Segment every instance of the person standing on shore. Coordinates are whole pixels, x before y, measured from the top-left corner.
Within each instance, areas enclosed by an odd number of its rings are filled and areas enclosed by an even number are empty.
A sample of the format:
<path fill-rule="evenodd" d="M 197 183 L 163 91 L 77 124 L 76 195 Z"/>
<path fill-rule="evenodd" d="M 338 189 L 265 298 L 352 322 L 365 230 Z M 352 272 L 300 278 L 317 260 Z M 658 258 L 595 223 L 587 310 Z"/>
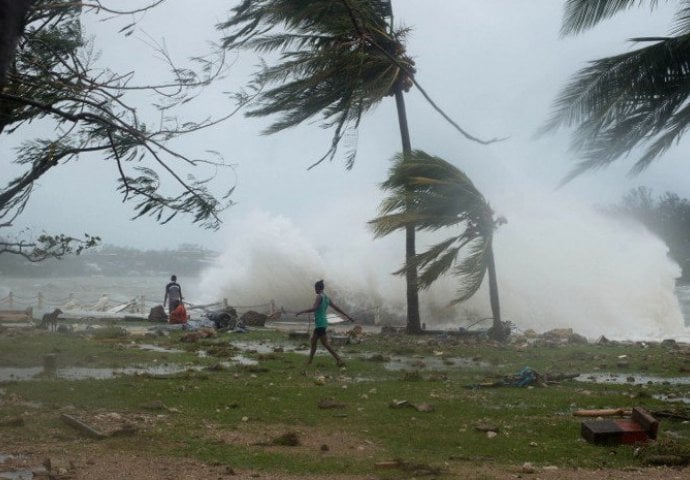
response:
<path fill-rule="evenodd" d="M 329 343 L 327 335 L 328 322 L 327 317 L 327 309 L 331 307 L 351 322 L 355 322 L 352 318 L 337 306 L 324 292 L 325 287 L 323 280 L 319 280 L 314 285 L 316 296 L 315 302 L 311 308 L 300 311 L 295 314 L 298 316 L 304 313 L 314 313 L 315 321 L 315 328 L 311 337 L 311 345 L 309 357 L 307 365 L 311 364 L 317 348 L 317 342 L 319 339 L 324 347 L 335 359 L 339 367 L 344 366 L 344 363 L 337 353 Z"/>
<path fill-rule="evenodd" d="M 165 288 L 165 295 L 163 303 L 165 305 L 168 301 L 169 313 L 170 314 L 179 306 L 183 299 L 181 287 L 177 281 L 176 275 L 172 275 L 170 281 Z"/>

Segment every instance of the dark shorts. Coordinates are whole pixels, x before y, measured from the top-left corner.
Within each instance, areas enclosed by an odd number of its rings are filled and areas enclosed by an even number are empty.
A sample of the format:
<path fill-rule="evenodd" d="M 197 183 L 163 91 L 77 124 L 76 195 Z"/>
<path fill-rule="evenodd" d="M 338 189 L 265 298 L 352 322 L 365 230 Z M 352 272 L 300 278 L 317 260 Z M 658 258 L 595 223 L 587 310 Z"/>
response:
<path fill-rule="evenodd" d="M 326 330 L 328 330 L 324 327 L 316 327 L 314 331 L 314 336 L 318 338 L 322 337 L 322 336 L 326 335 Z"/>

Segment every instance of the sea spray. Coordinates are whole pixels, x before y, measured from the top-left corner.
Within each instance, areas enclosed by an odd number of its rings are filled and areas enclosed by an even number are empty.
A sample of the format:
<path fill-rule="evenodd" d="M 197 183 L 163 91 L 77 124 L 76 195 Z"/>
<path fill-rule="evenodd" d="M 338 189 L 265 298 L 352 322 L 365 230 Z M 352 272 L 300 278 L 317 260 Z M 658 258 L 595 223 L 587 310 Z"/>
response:
<path fill-rule="evenodd" d="M 202 274 L 199 291 L 204 292 L 205 300 L 213 301 L 219 298 L 226 298 L 230 304 L 244 308 L 249 307 L 264 308 L 272 302 L 279 308 L 292 312 L 310 307 L 314 297 L 313 283 L 324 278 L 328 291 L 339 305 L 370 321 L 382 317 L 399 323 L 404 321 L 404 305 L 401 301 L 404 290 L 402 279 L 390 275 L 391 271 L 397 269 L 398 259 L 381 260 L 393 252 L 381 252 L 375 248 L 371 233 L 365 228 L 354 228 L 342 236 L 331 235 L 329 241 L 317 248 L 314 239 L 310 239 L 289 218 L 254 212 L 241 219 L 231 219 L 223 229 L 229 235 L 228 247 L 218 259 L 217 265 Z"/>
<path fill-rule="evenodd" d="M 521 330 L 532 329 L 541 332 L 553 328 L 570 328 L 592 339 L 604 335 L 610 338 L 638 340 L 688 336 L 674 288 L 681 269 L 668 257 L 668 248 L 663 242 L 638 223 L 628 219 L 618 219 L 557 193 L 540 195 L 534 194 L 520 202 L 513 202 L 506 213 L 509 223 L 496 231 L 496 257 L 503 318 L 512 322 Z M 479 292 L 474 301 L 487 297 Z"/>
<path fill-rule="evenodd" d="M 509 221 L 495 233 L 495 252 L 503 319 L 511 322 L 521 331 L 532 329 L 541 332 L 554 328 L 569 328 L 592 339 L 603 335 L 613 339 L 657 339 L 669 337 L 688 337 L 673 286 L 680 268 L 668 258 L 665 244 L 637 223 L 616 219 L 574 201 L 555 200 L 553 194 L 507 203 L 508 207 L 500 211 Z M 343 307 L 364 319 L 405 324 L 405 279 L 390 273 L 400 268 L 404 254 L 402 235 L 375 241 L 365 225 L 349 225 L 346 233 L 336 235 L 326 233 L 326 240 L 316 232 L 303 232 L 289 218 L 254 212 L 241 219 L 233 219 L 224 229 L 229 236 L 228 247 L 219 259 L 218 265 L 203 274 L 199 289 L 211 299 L 227 298 L 231 305 L 265 309 L 271 301 L 288 312 L 308 307 L 313 299 L 313 282 L 323 277 L 328 290 Z M 451 308 L 447 305 L 457 292 L 458 280 L 448 274 L 420 294 L 421 317 L 427 328 L 458 329 L 476 323 L 481 327 L 490 325 L 491 316 L 486 285 L 469 301 Z M 433 241 L 428 235 L 419 235 L 419 251 Z"/>

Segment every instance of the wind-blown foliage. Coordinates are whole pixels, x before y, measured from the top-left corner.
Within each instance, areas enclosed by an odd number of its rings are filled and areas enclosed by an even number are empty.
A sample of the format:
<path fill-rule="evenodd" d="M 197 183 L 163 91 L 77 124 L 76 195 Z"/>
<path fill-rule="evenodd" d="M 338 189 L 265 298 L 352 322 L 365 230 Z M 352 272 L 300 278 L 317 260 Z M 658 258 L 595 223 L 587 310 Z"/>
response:
<path fill-rule="evenodd" d="M 0 134 L 21 135 L 29 123 L 39 120 L 51 122 L 55 128 L 38 138 L 24 140 L 14 161 L 24 170 L 0 189 L 0 227 L 9 227 L 21 215 L 38 180 L 51 170 L 77 158 L 106 160 L 112 167 L 123 201 L 134 201 L 135 218 L 147 215 L 164 224 L 180 213 L 190 215 L 192 222 L 214 230 L 220 226 L 219 213 L 233 203 L 228 199 L 234 187 L 223 185 L 221 195 L 213 193 L 221 187 L 208 183 L 226 163 L 217 154 L 207 152 L 208 158 L 192 157 L 170 147 L 169 142 L 182 136 L 211 126 L 222 120 L 207 118 L 200 121 L 182 121 L 173 115 L 173 109 L 191 101 L 224 70 L 222 55 L 218 57 L 193 59 L 198 70 L 177 67 L 164 49 L 156 52 L 169 62 L 171 79 L 163 84 L 137 84 L 134 72 L 120 74 L 97 66 L 98 55 L 82 34 L 81 15 L 87 11 L 92 13 L 105 12 L 110 16 L 133 13 L 111 10 L 98 1 L 88 4 L 66 0 L 34 0 L 16 54 L 8 71 L 6 83 L 0 93 Z M 147 101 L 159 110 L 159 118 L 149 122 L 138 111 L 130 95 L 136 92 L 149 94 Z M 211 166 L 202 179 L 187 173 L 202 165 Z M 134 30 L 134 23 L 121 30 L 126 36 Z M 162 1 L 152 0 L 143 10 L 148 10 Z M 55 249 L 57 256 L 65 249 Z M 25 246 L 31 240 L 18 242 Z"/>
<path fill-rule="evenodd" d="M 685 284 L 690 283 L 690 200 L 671 192 L 666 192 L 662 195 L 654 196 L 651 189 L 644 187 L 639 187 L 629 191 L 617 205 L 604 209 L 604 211 L 618 217 L 622 215 L 634 218 L 664 241 L 668 247 L 668 255 L 682 268 L 682 276 L 676 281 Z"/>
<path fill-rule="evenodd" d="M 392 23 L 392 9 L 390 0 L 243 0 L 233 11 L 231 18 L 218 26 L 226 31 L 224 44 L 227 49 L 248 48 L 257 52 L 274 55 L 272 64 L 266 63 L 254 77 L 249 90 L 255 94 L 255 102 L 247 112 L 248 116 L 275 116 L 279 118 L 264 133 L 272 134 L 313 119 L 333 132 L 330 148 L 312 167 L 324 161 L 333 159 L 343 139 L 354 137 L 363 115 L 387 96 L 395 96 L 403 151 L 409 154 L 411 145 L 403 94 L 414 85 L 434 108 L 466 138 L 485 144 L 496 140 L 485 141 L 472 136 L 446 115 L 415 80 L 415 64 L 407 54 L 403 42 L 408 29 L 395 29 Z M 421 332 L 416 267 L 406 268 L 407 296 L 407 331 L 412 334 Z M 415 229 L 411 227 L 406 230 L 406 259 L 412 262 L 415 256 Z M 346 168 L 352 168 L 356 156 L 356 142 L 349 142 L 346 154 Z"/>
<path fill-rule="evenodd" d="M 382 237 L 411 225 L 421 231 L 434 231 L 451 228 L 454 234 L 417 255 L 415 264 L 420 268 L 419 287 L 427 288 L 442 275 L 449 271 L 461 280 L 453 304 L 465 301 L 478 291 L 489 268 L 489 261 L 495 227 L 505 221 L 501 218 L 494 220 L 494 212 L 484 197 L 465 174 L 447 161 L 419 150 L 414 150 L 411 155 L 397 154 L 388 177 L 381 187 L 389 193 L 379 208 L 380 216 L 370 221 L 376 237 Z M 395 273 L 404 274 L 407 265 Z"/>
<path fill-rule="evenodd" d="M 557 98 L 553 114 L 543 131 L 550 131 L 562 127 L 575 127 L 570 148 L 583 158 L 568 176 L 565 182 L 588 170 L 604 167 L 634 151 L 638 146 L 643 148 L 630 173 L 639 173 L 680 139 L 690 124 L 690 107 L 687 102 L 690 91 L 690 2 L 679 1 L 673 36 L 636 38 L 631 41 L 644 46 L 623 54 L 596 60 L 578 72 Z M 625 9 L 645 3 L 632 0 L 568 0 L 562 30 L 564 34 L 578 33 L 591 27 Z M 649 1 L 650 7 L 655 7 L 658 2 Z"/>
<path fill-rule="evenodd" d="M 229 32 L 224 39 L 224 46 L 229 49 L 238 48 L 252 49 L 260 53 L 279 52 L 279 59 L 273 65 L 267 65 L 255 76 L 252 88 L 259 92 L 254 106 L 247 111 L 247 115 L 257 117 L 275 115 L 280 117 L 264 133 L 270 134 L 298 125 L 307 120 L 319 119 L 323 128 L 334 128 L 330 149 L 316 164 L 326 159 L 332 159 L 345 135 L 358 127 L 363 114 L 374 107 L 385 97 L 393 94 L 400 85 L 407 90 L 411 85 L 409 74 L 414 72 L 414 62 L 407 56 L 402 42 L 407 30 L 401 29 L 391 34 L 385 15 L 390 7 L 390 2 L 371 0 L 245 0 L 233 9 L 234 15 L 219 27 Z M 346 166 L 352 168 L 357 149 L 352 144 L 347 154 Z"/>

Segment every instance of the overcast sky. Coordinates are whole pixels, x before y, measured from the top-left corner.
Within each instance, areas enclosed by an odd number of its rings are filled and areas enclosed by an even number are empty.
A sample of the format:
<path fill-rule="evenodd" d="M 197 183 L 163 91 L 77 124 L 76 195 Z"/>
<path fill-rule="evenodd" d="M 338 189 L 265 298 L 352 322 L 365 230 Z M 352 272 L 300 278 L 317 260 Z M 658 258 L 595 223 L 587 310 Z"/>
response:
<path fill-rule="evenodd" d="M 635 36 L 665 35 L 671 28 L 671 9 L 631 9 L 581 36 L 561 38 L 559 34 L 564 2 L 555 0 L 393 0 L 396 24 L 412 27 L 407 49 L 417 63 L 417 80 L 441 107 L 468 131 L 481 138 L 507 137 L 507 140 L 487 147 L 467 141 L 437 114 L 414 89 L 406 98 L 413 147 L 444 158 L 464 169 L 507 223 L 495 237 L 503 302 L 513 318 L 538 326 L 567 308 L 587 303 L 593 311 L 614 311 L 623 330 L 636 318 L 678 320 L 671 287 L 678 270 L 666 260 L 664 245 L 639 228 L 606 225 L 588 209 L 595 204 L 613 204 L 634 186 L 650 186 L 657 195 L 668 191 L 690 198 L 685 140 L 636 178 L 626 174 L 635 159 L 580 177 L 561 189 L 555 189 L 576 161 L 568 151 L 568 131 L 537 139 L 535 132 L 547 119 L 555 98 L 572 74 L 591 60 L 632 48 L 627 39 Z M 236 117 L 177 145 L 186 152 L 219 151 L 235 169 L 221 174 L 224 184 L 237 186 L 234 200 L 238 203 L 223 214 L 225 223 L 217 233 L 194 228 L 183 216 L 162 227 L 148 219 L 130 221 L 132 210 L 116 194 L 114 168 L 94 158 L 85 158 L 45 174 L 21 221 L 35 231 L 99 234 L 106 243 L 146 248 L 175 248 L 181 243 L 196 243 L 226 253 L 224 277 L 250 255 L 261 239 L 271 239 L 262 257 L 272 259 L 274 272 L 259 280 L 262 288 L 275 277 L 275 262 L 281 261 L 265 254 L 268 251 L 309 259 L 314 268 L 300 274 L 299 283 L 330 271 L 330 277 L 338 277 L 342 291 L 367 276 L 368 289 L 383 297 L 403 298 L 400 280 L 384 287 L 402 260 L 402 236 L 374 241 L 366 222 L 375 216 L 381 195 L 377 186 L 386 178 L 391 157 L 401 149 L 393 98 L 386 100 L 363 119 L 357 136 L 358 154 L 354 168 L 346 172 L 342 157 L 309 171 L 306 169 L 326 151 L 332 135 L 314 124 L 266 137 L 259 134 L 268 121 Z M 126 39 L 115 33 L 126 21 L 103 23 L 86 18 L 84 33 L 102 50 L 101 62 L 117 71 L 135 69 L 140 84 L 159 77 L 163 69 L 148 47 L 152 39 L 163 42 L 178 60 L 205 53 L 221 35 L 215 28 L 236 2 L 226 0 L 171 1 L 140 18 L 139 29 Z M 223 93 L 245 84 L 258 59 L 250 51 L 228 58 L 232 63 L 227 79 L 186 111 L 194 119 L 222 115 L 234 107 Z M 2 137 L 2 152 L 6 162 L 13 144 L 21 139 Z M 574 309 L 566 323 L 579 323 L 583 313 Z M 217 276 L 207 278 L 207 290 L 222 283 Z M 424 295 L 443 297 L 444 304 L 450 297 L 433 289 Z M 602 290 L 607 290 L 608 304 L 600 304 Z M 294 275 L 281 278 L 281 285 L 289 284 Z M 289 242 L 289 247 L 281 250 L 280 242 Z"/>
<path fill-rule="evenodd" d="M 532 182 L 535 189 L 553 190 L 575 161 L 568 152 L 566 132 L 537 140 L 532 135 L 545 122 L 554 98 L 572 74 L 589 60 L 630 48 L 627 37 L 664 34 L 670 29 L 670 10 L 634 9 L 578 37 L 559 38 L 563 2 L 551 0 L 424 0 L 394 0 L 395 22 L 412 28 L 407 47 L 417 63 L 417 80 L 449 115 L 470 132 L 482 138 L 508 137 L 507 141 L 486 147 L 470 143 L 451 128 L 414 90 L 406 96 L 413 146 L 448 159 L 466 171 L 500 211 L 503 196 L 514 188 L 514 182 Z M 223 214 L 227 221 L 254 211 L 287 216 L 304 228 L 328 210 L 330 218 L 318 230 L 334 227 L 341 220 L 361 224 L 375 215 L 379 196 L 377 184 L 384 180 L 392 156 L 401 148 L 392 98 L 364 118 L 358 137 L 358 157 L 353 171 L 345 171 L 341 158 L 310 171 L 305 169 L 326 150 L 331 134 L 314 125 L 266 137 L 259 134 L 266 121 L 237 116 L 219 127 L 184 141 L 183 150 L 194 153 L 211 148 L 222 153 L 227 161 L 236 165 L 235 172 L 226 172 L 228 185 L 237 182 L 236 205 Z M 148 219 L 130 222 L 132 211 L 115 193 L 115 170 L 91 157 L 52 171 L 42 179 L 22 220 L 36 230 L 59 230 L 77 234 L 85 231 L 102 236 L 107 243 L 148 248 L 171 248 L 183 242 L 201 243 L 212 248 L 223 248 L 227 231 L 209 232 L 191 226 L 182 216 L 163 228 Z M 114 33 L 122 23 L 85 21 L 85 32 L 102 52 L 101 62 L 119 71 L 135 69 L 140 84 L 162 73 L 164 68 L 147 45 L 152 40 L 163 41 L 180 64 L 189 56 L 203 54 L 220 35 L 213 25 L 227 17 L 232 0 L 207 0 L 196 2 L 193 12 L 184 11 L 189 2 L 170 0 L 141 19 L 138 32 L 126 39 Z M 573 196 L 590 203 L 617 201 L 623 193 L 638 185 L 647 185 L 659 193 L 669 190 L 690 197 L 690 187 L 684 180 L 690 164 L 684 160 L 682 144 L 634 179 L 625 175 L 633 159 L 582 177 L 555 194 Z M 216 91 L 226 91 L 243 85 L 257 58 L 246 52 L 229 60 L 236 62 Z M 220 116 L 232 108 L 231 101 L 211 92 L 187 114 L 192 118 L 202 118 L 209 112 Z M 3 138 L 3 151 L 20 138 Z"/>

